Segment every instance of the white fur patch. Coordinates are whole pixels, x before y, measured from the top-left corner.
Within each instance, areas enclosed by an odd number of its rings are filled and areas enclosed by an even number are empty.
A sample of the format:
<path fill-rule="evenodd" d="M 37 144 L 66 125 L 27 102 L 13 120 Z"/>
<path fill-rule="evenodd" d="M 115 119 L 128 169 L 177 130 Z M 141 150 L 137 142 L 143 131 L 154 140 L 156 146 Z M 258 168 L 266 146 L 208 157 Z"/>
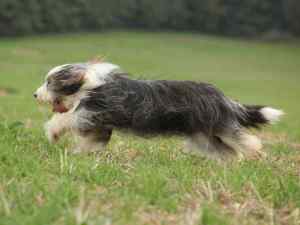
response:
<path fill-rule="evenodd" d="M 95 88 L 104 84 L 105 82 L 105 80 L 109 74 L 116 70 L 120 70 L 120 67 L 116 65 L 108 63 L 100 63 L 96 64 L 91 64 L 88 68 L 86 73 L 85 82 L 82 88 L 85 89 L 90 89 Z"/>
<path fill-rule="evenodd" d="M 40 87 L 39 87 L 35 93 L 37 96 L 37 100 L 42 103 L 48 103 L 53 101 L 53 97 L 49 91 L 47 89 L 47 84 L 45 83 Z"/>
<path fill-rule="evenodd" d="M 68 130 L 72 128 L 73 118 L 73 114 L 71 113 L 61 113 L 63 114 L 58 113 L 56 114 L 54 114 L 54 115 L 44 126 L 47 138 L 48 138 L 49 142 L 56 142 L 59 138 L 64 133 Z"/>
<path fill-rule="evenodd" d="M 245 133 L 242 133 L 240 137 L 240 141 L 243 147 L 244 147 L 248 150 L 257 151 L 261 150 L 263 146 L 262 145 L 261 140 L 257 137 L 256 136 Z"/>
<path fill-rule="evenodd" d="M 265 118 L 266 119 L 271 123 L 275 123 L 279 121 L 281 116 L 285 115 L 283 114 L 285 113 L 281 110 L 279 110 L 269 107 L 265 107 L 260 110 L 260 111 L 263 115 Z"/>

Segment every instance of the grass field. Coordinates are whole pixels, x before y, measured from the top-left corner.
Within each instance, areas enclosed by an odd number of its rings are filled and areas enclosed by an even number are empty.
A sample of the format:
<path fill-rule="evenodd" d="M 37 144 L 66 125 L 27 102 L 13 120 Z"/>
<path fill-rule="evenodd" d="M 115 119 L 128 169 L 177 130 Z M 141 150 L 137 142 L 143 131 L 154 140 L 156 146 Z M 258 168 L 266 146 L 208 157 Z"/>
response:
<path fill-rule="evenodd" d="M 197 224 L 210 225 L 235 224 L 239 225 L 258 224 L 300 224 L 300 87 L 300 44 L 296 42 L 264 43 L 225 39 L 192 34 L 158 33 L 110 32 L 99 34 L 83 34 L 36 37 L 21 39 L 0 39 L 0 225 L 32 225 L 61 224 L 108 225 L 177 224 L 188 225 Z M 91 155 L 68 155 L 66 151 L 67 139 L 57 146 L 49 145 L 42 130 L 43 123 L 50 115 L 49 110 L 37 106 L 32 96 L 35 89 L 43 81 L 45 73 L 53 66 L 69 62 L 85 61 L 99 55 L 121 66 L 136 77 L 167 79 L 189 79 L 214 83 L 228 95 L 245 103 L 265 104 L 284 109 L 287 114 L 281 123 L 258 132 L 264 141 L 265 158 L 223 163 L 216 162 L 182 153 L 182 140 L 178 138 L 167 138 L 159 137 L 147 140 L 128 134 L 116 132 L 107 150 L 99 157 Z"/>

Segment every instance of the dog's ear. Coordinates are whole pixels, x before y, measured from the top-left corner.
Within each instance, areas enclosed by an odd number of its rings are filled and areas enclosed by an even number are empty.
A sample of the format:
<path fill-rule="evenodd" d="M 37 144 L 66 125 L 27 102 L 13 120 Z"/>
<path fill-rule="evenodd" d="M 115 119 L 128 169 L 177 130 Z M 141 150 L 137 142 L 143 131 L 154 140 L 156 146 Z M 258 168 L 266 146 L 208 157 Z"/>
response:
<path fill-rule="evenodd" d="M 73 72 L 71 76 L 68 77 L 68 79 L 63 80 L 62 83 L 64 86 L 70 86 L 78 84 L 82 85 L 84 83 L 85 73 L 81 71 L 79 72 Z"/>
<path fill-rule="evenodd" d="M 64 73 L 60 75 L 62 76 L 53 77 L 53 82 L 50 82 L 49 87 L 49 89 L 53 90 L 56 93 L 60 95 L 70 95 L 74 94 L 79 91 L 79 90 L 82 86 L 84 83 L 85 73 L 82 71 L 73 71 L 70 73 Z"/>

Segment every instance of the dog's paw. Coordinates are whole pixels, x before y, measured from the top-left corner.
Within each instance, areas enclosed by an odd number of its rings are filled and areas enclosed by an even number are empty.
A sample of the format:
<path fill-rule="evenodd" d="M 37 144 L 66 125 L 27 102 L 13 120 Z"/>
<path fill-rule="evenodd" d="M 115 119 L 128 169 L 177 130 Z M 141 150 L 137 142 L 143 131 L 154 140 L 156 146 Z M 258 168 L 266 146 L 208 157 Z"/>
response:
<path fill-rule="evenodd" d="M 59 132 L 53 128 L 53 127 L 50 122 L 47 122 L 44 127 L 46 135 L 47 138 L 50 143 L 54 143 L 58 142 L 59 138 Z"/>

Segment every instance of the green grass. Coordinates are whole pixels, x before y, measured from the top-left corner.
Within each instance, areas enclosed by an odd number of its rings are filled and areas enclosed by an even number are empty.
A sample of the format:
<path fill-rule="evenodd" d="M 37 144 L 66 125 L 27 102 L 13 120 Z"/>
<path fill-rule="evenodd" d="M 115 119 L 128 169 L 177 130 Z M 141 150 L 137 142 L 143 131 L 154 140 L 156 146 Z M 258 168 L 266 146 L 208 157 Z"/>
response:
<path fill-rule="evenodd" d="M 267 43 L 225 39 L 192 34 L 161 33 L 107 32 L 109 33 L 91 34 L 87 33 L 0 40 L 0 225 L 77 224 L 204 224 L 299 224 L 300 220 L 300 163 L 300 104 L 300 45 L 296 42 Z M 211 82 L 218 86 L 228 95 L 245 103 L 266 104 L 284 109 L 287 115 L 280 124 L 265 129 L 259 133 L 265 140 L 266 158 L 227 163 L 219 163 L 182 153 L 182 140 L 178 138 L 167 138 L 159 137 L 147 140 L 123 133 L 115 132 L 108 148 L 101 156 L 75 155 L 66 154 L 68 139 L 55 146 L 48 144 L 41 126 L 50 116 L 50 112 L 46 109 L 37 106 L 32 96 L 33 92 L 41 83 L 47 71 L 53 66 L 69 62 L 85 61 L 96 56 L 105 56 L 108 60 L 120 65 L 136 77 L 159 79 L 186 79 Z"/>

